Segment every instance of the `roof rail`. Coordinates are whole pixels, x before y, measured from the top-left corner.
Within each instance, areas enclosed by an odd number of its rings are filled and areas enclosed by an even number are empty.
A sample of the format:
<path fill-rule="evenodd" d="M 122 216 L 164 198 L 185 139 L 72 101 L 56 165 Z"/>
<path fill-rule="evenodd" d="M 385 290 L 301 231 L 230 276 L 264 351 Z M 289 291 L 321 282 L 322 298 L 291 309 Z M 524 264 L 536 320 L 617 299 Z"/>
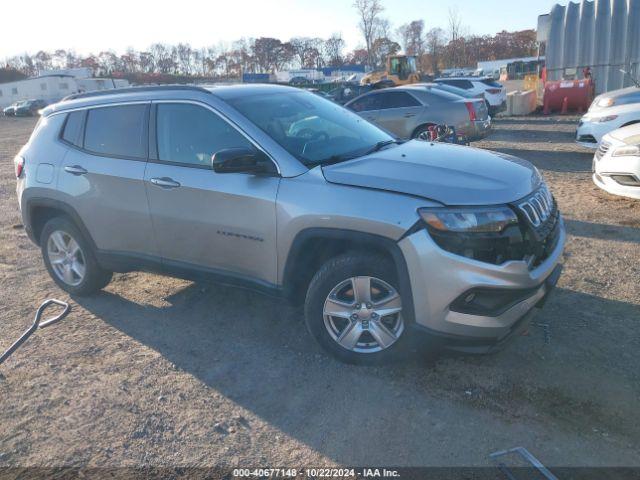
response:
<path fill-rule="evenodd" d="M 62 101 L 72 100 L 85 98 L 126 93 L 134 93 L 152 91 L 188 90 L 208 93 L 212 93 L 208 90 L 194 85 L 155 85 L 151 86 L 139 86 L 118 88 L 93 91 L 89 92 L 72 94 L 63 98 Z"/>

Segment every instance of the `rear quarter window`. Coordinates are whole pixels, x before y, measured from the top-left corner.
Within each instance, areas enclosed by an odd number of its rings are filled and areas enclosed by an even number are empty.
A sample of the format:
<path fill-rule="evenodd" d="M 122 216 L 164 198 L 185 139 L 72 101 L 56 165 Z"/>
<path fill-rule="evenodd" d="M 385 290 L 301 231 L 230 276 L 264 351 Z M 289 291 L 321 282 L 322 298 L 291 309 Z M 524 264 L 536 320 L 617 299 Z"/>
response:
<path fill-rule="evenodd" d="M 441 82 L 455 87 L 460 88 L 467 90 L 472 89 L 473 85 L 471 81 L 462 79 L 454 79 L 450 80 L 445 80 Z"/>
<path fill-rule="evenodd" d="M 84 143 L 84 148 L 90 152 L 110 156 L 130 158 L 145 158 L 147 154 L 147 136 L 146 131 L 147 105 L 126 105 L 111 107 L 102 107 L 89 110 L 87 116 Z"/>
<path fill-rule="evenodd" d="M 67 114 L 61 137 L 64 141 L 75 146 L 80 147 L 82 146 L 82 129 L 85 113 L 84 111 L 77 111 Z"/>
<path fill-rule="evenodd" d="M 490 79 L 485 79 L 480 82 L 487 86 L 494 88 L 502 88 L 502 85 L 494 80 Z"/>

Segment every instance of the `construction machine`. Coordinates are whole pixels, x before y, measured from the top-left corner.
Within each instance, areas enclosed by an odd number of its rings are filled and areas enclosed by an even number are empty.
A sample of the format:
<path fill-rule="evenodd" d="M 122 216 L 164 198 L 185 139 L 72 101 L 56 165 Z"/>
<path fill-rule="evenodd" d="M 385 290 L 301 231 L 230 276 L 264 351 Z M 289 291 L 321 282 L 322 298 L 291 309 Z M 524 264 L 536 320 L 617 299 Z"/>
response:
<path fill-rule="evenodd" d="M 361 84 L 375 86 L 379 85 L 386 86 L 397 86 L 421 82 L 421 78 L 416 66 L 416 56 L 406 55 L 392 55 L 387 57 L 386 62 L 386 70 L 382 71 L 374 71 L 367 74 L 361 79 Z"/>

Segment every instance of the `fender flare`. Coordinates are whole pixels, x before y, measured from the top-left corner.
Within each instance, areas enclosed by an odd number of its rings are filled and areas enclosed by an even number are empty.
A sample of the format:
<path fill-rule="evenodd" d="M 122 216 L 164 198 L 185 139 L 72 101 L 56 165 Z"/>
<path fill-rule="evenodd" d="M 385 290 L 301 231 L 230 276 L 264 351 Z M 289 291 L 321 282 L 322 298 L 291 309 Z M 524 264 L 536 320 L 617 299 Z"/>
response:
<path fill-rule="evenodd" d="M 282 284 L 285 296 L 290 297 L 294 290 L 293 278 L 297 263 L 304 255 L 303 248 L 307 241 L 315 239 L 345 241 L 357 246 L 366 247 L 371 246 L 384 251 L 390 255 L 396 268 L 398 284 L 403 301 L 406 319 L 411 323 L 415 322 L 412 287 L 405 258 L 398 244 L 395 240 L 380 235 L 351 230 L 317 227 L 312 227 L 299 231 L 293 240 L 286 259 L 283 274 Z"/>
<path fill-rule="evenodd" d="M 63 201 L 42 197 L 33 197 L 27 199 L 23 208 L 25 213 L 24 215 L 25 229 L 33 242 L 38 246 L 40 239 L 36 238 L 32 223 L 33 213 L 37 208 L 48 208 L 58 210 L 62 212 L 70 218 L 79 229 L 94 251 L 98 251 L 96 244 L 77 211 L 71 206 Z"/>

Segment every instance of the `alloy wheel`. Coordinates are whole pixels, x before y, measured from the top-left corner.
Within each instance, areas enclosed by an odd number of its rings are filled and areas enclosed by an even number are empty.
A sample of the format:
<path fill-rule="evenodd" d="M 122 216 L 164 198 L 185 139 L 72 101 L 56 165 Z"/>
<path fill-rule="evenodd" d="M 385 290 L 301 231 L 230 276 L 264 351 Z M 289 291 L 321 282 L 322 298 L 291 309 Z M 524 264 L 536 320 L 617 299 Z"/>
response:
<path fill-rule="evenodd" d="M 83 280 L 86 273 L 86 265 L 84 253 L 76 240 L 69 233 L 59 230 L 55 230 L 49 237 L 47 243 L 47 255 L 52 268 L 57 277 L 66 284 L 70 286 L 78 286 Z"/>
<path fill-rule="evenodd" d="M 331 337 L 340 345 L 347 350 L 359 353 L 373 353 L 382 351 L 392 346 L 400 337 L 404 329 L 401 297 L 394 287 L 380 279 L 368 276 L 359 276 L 347 279 L 341 282 L 333 288 L 325 300 L 323 312 L 324 324 Z"/>

